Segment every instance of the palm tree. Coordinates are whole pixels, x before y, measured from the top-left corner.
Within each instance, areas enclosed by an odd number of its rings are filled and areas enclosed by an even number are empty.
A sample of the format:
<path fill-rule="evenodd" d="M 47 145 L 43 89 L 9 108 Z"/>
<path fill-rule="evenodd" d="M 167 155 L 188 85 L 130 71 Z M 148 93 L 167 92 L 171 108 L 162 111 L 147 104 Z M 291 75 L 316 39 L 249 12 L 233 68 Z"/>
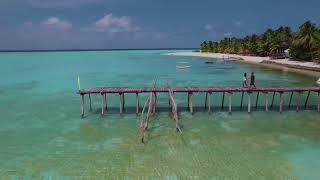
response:
<path fill-rule="evenodd" d="M 298 31 L 296 34 L 294 41 L 294 43 L 308 49 L 311 56 L 311 60 L 313 60 L 314 59 L 313 50 L 314 47 L 320 40 L 319 32 L 315 24 L 310 22 L 309 20 L 302 25 L 300 26 Z"/>

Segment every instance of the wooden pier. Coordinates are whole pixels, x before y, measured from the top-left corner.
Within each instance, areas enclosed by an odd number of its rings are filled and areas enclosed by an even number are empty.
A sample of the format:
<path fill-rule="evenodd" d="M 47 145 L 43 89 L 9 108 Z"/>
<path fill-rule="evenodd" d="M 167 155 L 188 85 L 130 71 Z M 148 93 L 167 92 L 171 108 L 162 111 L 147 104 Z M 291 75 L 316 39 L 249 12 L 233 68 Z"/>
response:
<path fill-rule="evenodd" d="M 229 95 L 228 96 L 228 110 L 231 115 L 232 111 L 232 95 L 236 93 L 241 93 L 241 97 L 240 108 L 243 109 L 243 102 L 244 94 L 247 93 L 248 97 L 247 110 L 249 113 L 252 112 L 252 106 L 257 109 L 260 94 L 264 94 L 265 98 L 265 111 L 267 112 L 274 107 L 274 103 L 276 94 L 279 94 L 279 112 L 282 113 L 283 109 L 283 93 L 290 93 L 290 98 L 288 104 L 289 109 L 292 105 L 292 99 L 294 94 L 297 94 L 296 103 L 296 112 L 301 110 L 302 93 L 307 93 L 307 98 L 305 99 L 304 106 L 306 108 L 308 104 L 309 98 L 311 93 L 315 93 L 317 97 L 317 111 L 320 112 L 320 87 L 268 87 L 250 88 L 228 87 L 176 87 L 172 88 L 168 87 L 150 87 L 142 88 L 120 87 L 96 87 L 92 88 L 81 89 L 78 93 L 81 95 L 81 116 L 84 117 L 84 96 L 88 94 L 89 104 L 89 110 L 93 109 L 92 108 L 91 101 L 91 94 L 100 94 L 102 99 L 101 114 L 104 115 L 107 110 L 107 101 L 106 94 L 119 94 L 120 100 L 120 113 L 123 113 L 125 106 L 125 94 L 132 93 L 136 93 L 136 113 L 139 114 L 140 107 L 139 96 L 140 93 L 152 93 L 154 97 L 154 106 L 152 110 L 153 114 L 156 110 L 156 99 L 158 93 L 168 93 L 168 98 L 169 104 L 173 107 L 172 111 L 176 111 L 175 106 L 173 94 L 176 93 L 186 93 L 188 96 L 188 108 L 191 114 L 193 113 L 192 95 L 195 93 L 205 93 L 206 95 L 204 108 L 211 112 L 212 108 L 211 109 L 212 100 L 211 98 L 212 94 L 222 93 L 221 110 L 225 109 L 224 108 L 225 98 L 225 94 Z M 251 102 L 251 97 L 254 92 L 256 95 L 256 102 L 254 103 Z M 270 94 L 272 94 L 272 99 L 269 107 L 268 96 Z"/>
<path fill-rule="evenodd" d="M 125 109 L 125 94 L 133 93 L 136 94 L 136 114 L 140 114 L 140 106 L 139 93 L 149 93 L 150 95 L 145 102 L 140 115 L 142 116 L 139 128 L 141 142 L 144 142 L 144 136 L 145 130 L 148 130 L 149 126 L 151 113 L 156 113 L 157 94 L 162 93 L 168 95 L 168 103 L 171 111 L 172 117 L 175 122 L 175 129 L 182 134 L 179 121 L 178 107 L 174 99 L 174 93 L 186 93 L 188 97 L 187 107 L 191 115 L 193 112 L 193 108 L 192 95 L 195 93 L 205 93 L 205 100 L 204 107 L 209 112 L 213 111 L 211 106 L 213 101 L 212 94 L 222 94 L 221 106 L 221 110 L 224 110 L 225 96 L 228 95 L 228 111 L 230 115 L 232 112 L 232 95 L 236 93 L 241 93 L 240 110 L 243 110 L 244 103 L 244 94 L 247 93 L 247 109 L 248 113 L 252 113 L 252 105 L 256 110 L 258 107 L 260 94 L 264 94 L 265 111 L 269 113 L 269 108 L 273 110 L 275 103 L 275 97 L 277 93 L 279 96 L 279 112 L 283 113 L 283 93 L 290 93 L 290 96 L 288 104 L 288 109 L 291 109 L 293 95 L 296 94 L 295 104 L 297 112 L 301 110 L 302 94 L 307 92 L 307 96 L 304 100 L 304 109 L 307 108 L 309 99 L 312 92 L 317 98 L 317 112 L 320 113 L 320 87 L 262 87 L 251 89 L 253 88 L 225 87 L 178 87 L 172 88 L 167 85 L 164 87 L 156 87 L 156 81 L 153 82 L 153 87 L 147 88 L 114 87 L 98 87 L 82 89 L 78 92 L 81 96 L 81 117 L 84 117 L 84 100 L 86 95 L 88 96 L 89 108 L 90 112 L 92 109 L 92 105 L 91 94 L 97 94 L 101 95 L 102 102 L 101 107 L 101 115 L 105 114 L 107 110 L 107 94 L 119 94 L 120 104 L 119 109 L 121 114 Z M 272 94 L 271 104 L 268 103 L 269 94 Z M 251 99 L 252 95 L 256 95 L 255 104 Z"/>

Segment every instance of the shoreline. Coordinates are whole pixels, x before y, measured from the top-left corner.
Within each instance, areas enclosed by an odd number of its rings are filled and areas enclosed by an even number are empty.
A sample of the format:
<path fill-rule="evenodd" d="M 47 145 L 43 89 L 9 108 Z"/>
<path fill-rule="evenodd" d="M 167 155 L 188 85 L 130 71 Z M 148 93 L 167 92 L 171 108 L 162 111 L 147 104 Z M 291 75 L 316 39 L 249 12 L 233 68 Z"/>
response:
<path fill-rule="evenodd" d="M 250 63 L 265 65 L 275 65 L 287 68 L 296 69 L 306 71 L 310 71 L 318 73 L 320 73 L 320 64 L 319 64 L 312 62 L 307 62 L 297 61 L 286 59 L 271 59 L 268 57 L 247 56 L 245 56 L 233 54 L 211 53 L 191 52 L 177 52 L 173 53 L 167 53 L 162 55 L 173 56 L 184 56 L 195 57 L 214 58 L 223 59 L 227 61 L 230 60 L 235 60 L 243 62 Z"/>

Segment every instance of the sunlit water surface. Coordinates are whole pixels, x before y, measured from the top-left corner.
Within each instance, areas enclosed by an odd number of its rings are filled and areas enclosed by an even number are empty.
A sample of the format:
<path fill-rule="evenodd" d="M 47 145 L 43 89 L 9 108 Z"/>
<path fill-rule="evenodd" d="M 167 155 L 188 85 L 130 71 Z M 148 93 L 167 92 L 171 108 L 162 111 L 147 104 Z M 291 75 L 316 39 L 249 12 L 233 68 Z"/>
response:
<path fill-rule="evenodd" d="M 295 112 L 296 95 L 294 95 L 291 110 L 287 106 L 290 94 L 284 94 L 284 104 L 285 110 L 281 115 L 278 111 L 278 94 L 276 96 L 274 109 L 268 113 L 264 112 L 265 95 L 261 94 L 258 103 L 259 107 L 250 114 L 246 113 L 247 95 L 245 96 L 243 112 L 239 110 L 240 94 L 232 95 L 233 112 L 231 116 L 227 112 L 228 97 L 225 103 L 225 111 L 220 111 L 222 94 L 213 94 L 213 112 L 207 113 L 204 107 L 205 94 L 193 94 L 195 113 L 192 117 L 187 111 L 187 94 L 175 94 L 182 126 L 182 134 L 177 133 L 174 128 L 174 123 L 167 108 L 167 94 L 158 94 L 158 111 L 151 119 L 151 128 L 146 132 L 145 143 L 139 143 L 138 128 L 141 117 L 135 115 L 135 94 L 126 95 L 126 112 L 119 116 L 119 94 L 107 95 L 109 109 L 106 115 L 101 118 L 101 95 L 92 96 L 93 104 L 93 111 L 88 113 L 88 104 L 86 99 L 86 110 L 84 119 L 80 119 L 80 98 L 77 92 L 77 75 L 81 80 L 81 87 L 106 86 L 150 87 L 153 79 L 158 79 L 158 86 L 164 86 L 167 80 L 171 86 L 240 86 L 243 72 L 256 72 L 257 86 L 314 86 L 318 77 L 304 75 L 247 64 L 217 60 L 212 64 L 205 64 L 205 58 L 164 56 L 160 55 L 169 51 L 101 51 L 97 52 L 53 52 L 31 53 L 0 53 L 0 179 L 130 179 L 249 179 L 320 179 L 319 169 L 320 163 L 320 116 L 316 111 L 316 94 L 311 94 L 307 111 Z M 179 70 L 175 68 L 181 64 L 193 66 L 188 70 Z M 140 95 L 141 102 L 145 101 L 149 94 Z M 256 97 L 253 93 L 252 99 L 254 106 Z M 301 99 L 304 105 L 305 96 Z M 269 102 L 272 98 L 270 93 Z"/>

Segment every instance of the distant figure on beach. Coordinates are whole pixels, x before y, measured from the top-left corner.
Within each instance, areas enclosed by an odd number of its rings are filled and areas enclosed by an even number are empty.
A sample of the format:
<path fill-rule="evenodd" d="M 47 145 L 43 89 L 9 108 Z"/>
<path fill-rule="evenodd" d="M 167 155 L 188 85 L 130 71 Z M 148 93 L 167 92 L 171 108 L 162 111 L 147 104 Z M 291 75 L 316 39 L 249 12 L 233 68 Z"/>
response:
<path fill-rule="evenodd" d="M 242 86 L 243 88 L 247 88 L 247 73 L 244 73 L 244 75 L 242 81 Z"/>
<path fill-rule="evenodd" d="M 250 82 L 250 88 L 256 88 L 255 83 L 255 79 L 254 72 L 251 73 Z"/>

